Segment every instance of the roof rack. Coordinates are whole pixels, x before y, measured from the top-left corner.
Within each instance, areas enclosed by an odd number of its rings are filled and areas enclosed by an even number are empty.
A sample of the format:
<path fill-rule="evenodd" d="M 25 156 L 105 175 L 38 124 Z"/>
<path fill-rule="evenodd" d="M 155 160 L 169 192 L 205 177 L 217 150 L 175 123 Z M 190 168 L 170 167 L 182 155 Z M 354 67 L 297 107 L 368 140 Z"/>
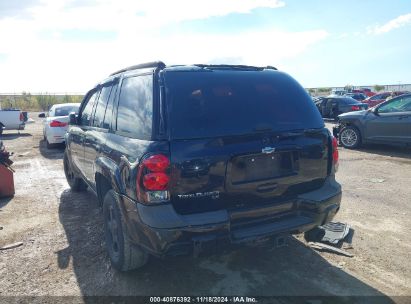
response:
<path fill-rule="evenodd" d="M 276 70 L 278 69 L 272 66 L 260 67 L 244 65 L 232 65 L 224 64 L 218 65 L 198 64 L 194 64 L 194 66 L 197 66 L 201 68 L 218 69 L 231 69 L 250 70 L 256 70 L 261 71 L 259 70 L 269 69 Z"/>
<path fill-rule="evenodd" d="M 138 69 L 147 68 L 156 68 L 163 69 L 167 66 L 161 61 L 156 61 L 152 62 L 144 63 L 140 64 L 131 66 L 117 71 L 109 75 L 111 76 L 127 71 Z"/>

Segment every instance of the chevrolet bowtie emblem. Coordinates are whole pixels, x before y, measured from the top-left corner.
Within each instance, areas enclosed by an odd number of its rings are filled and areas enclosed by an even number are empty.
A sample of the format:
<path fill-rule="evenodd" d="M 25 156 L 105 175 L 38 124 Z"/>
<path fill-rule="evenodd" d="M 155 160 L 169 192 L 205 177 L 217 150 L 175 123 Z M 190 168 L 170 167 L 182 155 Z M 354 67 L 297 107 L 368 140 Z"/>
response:
<path fill-rule="evenodd" d="M 271 147 L 266 147 L 262 149 L 262 153 L 266 154 L 270 154 L 274 152 L 275 152 L 275 148 Z"/>

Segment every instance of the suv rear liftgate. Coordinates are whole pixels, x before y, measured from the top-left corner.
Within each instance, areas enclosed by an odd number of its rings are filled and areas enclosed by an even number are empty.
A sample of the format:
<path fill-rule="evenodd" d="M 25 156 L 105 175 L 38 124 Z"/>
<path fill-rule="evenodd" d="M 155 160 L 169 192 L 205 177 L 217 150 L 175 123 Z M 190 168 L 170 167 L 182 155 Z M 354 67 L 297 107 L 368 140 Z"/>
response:
<path fill-rule="evenodd" d="M 256 71 L 201 66 L 201 68 L 188 71 L 180 67 L 176 70 L 166 68 L 162 75 L 168 93 L 165 97 L 168 113 L 169 138 L 170 148 L 169 155 L 171 164 L 169 189 L 171 205 L 152 207 L 138 204 L 140 217 L 143 222 L 153 228 L 160 228 L 150 238 L 162 235 L 155 243 L 159 245 L 154 251 L 164 254 L 178 254 L 202 251 L 206 248 L 224 248 L 223 244 L 251 242 L 287 232 L 303 232 L 329 221 L 338 210 L 341 198 L 340 186 L 334 180 L 334 166 L 336 162 L 332 138 L 315 109 L 299 85 L 287 75 L 270 70 Z M 275 103 L 272 110 L 266 107 L 270 103 Z M 170 238 L 164 238 L 165 228 Z M 254 119 L 247 120 L 248 115 L 254 115 Z"/>

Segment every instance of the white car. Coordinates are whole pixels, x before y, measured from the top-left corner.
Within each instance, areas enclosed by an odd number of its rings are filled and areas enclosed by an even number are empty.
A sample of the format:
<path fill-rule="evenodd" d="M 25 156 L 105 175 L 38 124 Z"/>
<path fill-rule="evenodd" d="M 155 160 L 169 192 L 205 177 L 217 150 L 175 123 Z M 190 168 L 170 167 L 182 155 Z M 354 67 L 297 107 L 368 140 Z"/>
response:
<path fill-rule="evenodd" d="M 25 127 L 24 115 L 23 114 L 20 110 L 16 110 L 12 109 L 13 110 L 0 110 L 0 135 L 2 134 L 3 130 L 23 130 Z"/>
<path fill-rule="evenodd" d="M 80 103 L 67 103 L 63 104 L 57 104 L 52 106 L 49 111 L 47 115 L 44 113 L 39 114 L 39 117 L 46 117 L 45 121 L 44 119 L 43 135 L 47 145 L 47 148 L 51 148 L 55 144 L 62 143 L 65 141 L 64 136 L 68 129 L 69 115 L 72 112 L 78 113 Z"/>

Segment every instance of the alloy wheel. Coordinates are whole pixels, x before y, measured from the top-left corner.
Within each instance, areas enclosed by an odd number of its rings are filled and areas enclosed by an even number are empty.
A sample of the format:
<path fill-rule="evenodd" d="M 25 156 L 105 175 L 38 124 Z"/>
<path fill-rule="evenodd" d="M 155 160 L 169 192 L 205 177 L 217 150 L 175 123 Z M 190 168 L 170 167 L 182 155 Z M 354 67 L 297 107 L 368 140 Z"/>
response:
<path fill-rule="evenodd" d="M 341 134 L 340 139 L 343 145 L 349 147 L 354 147 L 358 140 L 358 137 L 355 131 L 351 129 L 345 129 Z"/>

